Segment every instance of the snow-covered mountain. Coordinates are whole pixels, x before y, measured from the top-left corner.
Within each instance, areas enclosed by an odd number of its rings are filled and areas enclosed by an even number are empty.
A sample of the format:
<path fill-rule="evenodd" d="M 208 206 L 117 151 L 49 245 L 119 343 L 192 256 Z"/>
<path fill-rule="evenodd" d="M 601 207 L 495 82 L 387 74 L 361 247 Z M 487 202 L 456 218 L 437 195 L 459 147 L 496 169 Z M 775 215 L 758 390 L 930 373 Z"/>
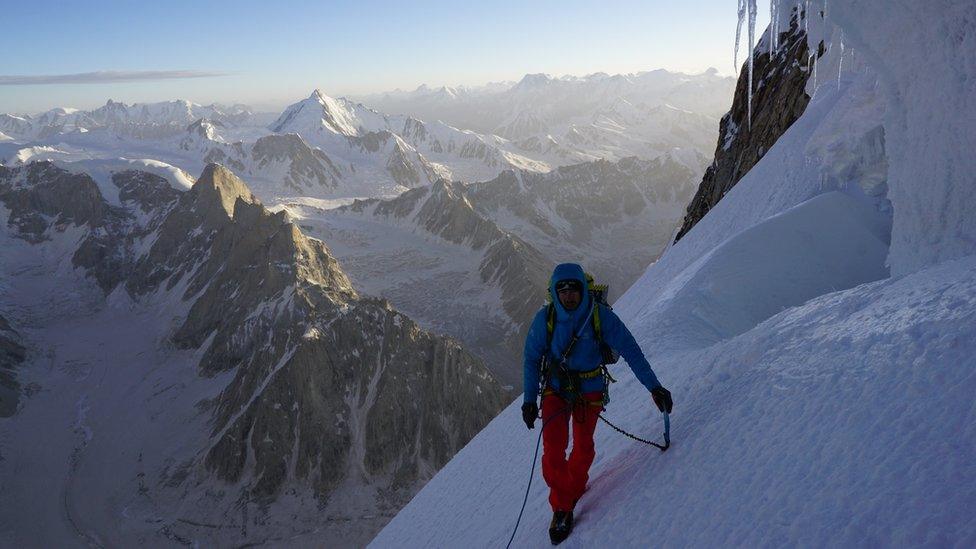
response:
<path fill-rule="evenodd" d="M 553 77 L 545 74 L 527 74 L 519 82 L 494 84 L 479 88 L 422 86 L 411 92 L 390 92 L 360 96 L 355 98 L 384 112 L 408 114 L 426 120 L 442 120 L 450 124 L 486 133 L 499 133 L 496 129 L 507 124 L 499 122 L 512 118 L 520 113 L 544 113 L 546 121 L 564 123 L 578 117 L 584 118 L 615 102 L 622 101 L 651 108 L 667 105 L 717 118 L 727 110 L 735 82 L 733 78 L 719 76 L 713 68 L 701 74 L 692 75 L 661 70 L 615 75 L 596 73 L 580 77 L 574 76 Z"/>
<path fill-rule="evenodd" d="M 551 269 L 558 262 L 588 259 L 592 273 L 618 296 L 659 256 L 671 238 L 701 172 L 670 156 L 648 161 L 632 158 L 613 163 L 602 161 L 557 169 L 545 174 L 509 170 L 493 180 L 472 184 L 439 182 L 430 187 L 411 190 L 392 200 L 358 201 L 350 206 L 329 210 L 293 201 L 283 206 L 308 232 L 328 242 L 357 287 L 366 293 L 383 296 L 429 329 L 457 337 L 484 359 L 500 379 L 517 387 L 521 377 L 520 356 L 528 323 L 536 309 L 543 303 Z"/>
<path fill-rule="evenodd" d="M 970 546 L 976 539 L 976 525 L 966 510 L 976 505 L 976 419 L 971 396 L 976 390 L 976 209 L 970 174 L 976 172 L 976 98 L 963 84 L 976 76 L 974 4 L 959 0 L 929 5 L 921 17 L 911 6 L 877 0 L 817 1 L 800 4 L 804 17 L 789 29 L 798 7 L 794 1 L 776 2 L 774 43 L 767 36 L 755 50 L 788 53 L 800 28 L 812 54 L 823 40 L 824 54 L 796 60 L 805 78 L 781 81 L 794 71 L 784 71 L 752 86 L 800 86 L 811 99 L 794 122 L 781 125 L 756 163 L 617 302 L 615 309 L 631 328 L 663 383 L 673 391 L 672 448 L 663 454 L 600 426 L 588 490 L 576 508 L 576 526 L 565 546 L 833 546 Z M 537 433 L 521 429 L 520 398 L 467 445 L 371 543 L 376 547 L 503 546 L 512 537 L 533 459 Z M 624 428 L 645 437 L 661 436 L 662 423 L 645 390 L 628 372 L 619 372 L 606 415 Z M 549 508 L 546 488 L 537 472 L 513 546 L 548 547 Z M 753 114 L 776 111 L 769 104 L 756 93 Z M 742 113 L 744 94 L 732 111 Z"/>
<path fill-rule="evenodd" d="M 329 97 L 318 90 L 285 109 L 272 121 L 243 107 L 200 106 L 186 101 L 130 105 L 112 102 L 92 111 L 58 108 L 36 116 L 0 115 L 0 131 L 11 139 L 0 139 L 0 163 L 10 166 L 37 160 L 150 159 L 176 166 L 190 173 L 198 173 L 210 162 L 221 162 L 247 178 L 258 195 L 269 204 L 297 196 L 326 199 L 394 196 L 408 189 L 428 185 L 438 180 L 487 181 L 510 169 L 543 173 L 562 166 L 597 160 L 613 161 L 632 156 L 650 160 L 668 154 L 691 158 L 705 154 L 715 145 L 715 116 L 685 107 L 715 110 L 704 103 L 667 102 L 668 94 L 683 86 L 702 86 L 715 102 L 728 103 L 731 81 L 710 74 L 689 77 L 663 72 L 629 76 L 619 83 L 615 77 L 555 80 L 531 75 L 505 92 L 489 87 L 478 92 L 443 89 L 425 98 L 429 102 L 441 96 L 482 117 L 486 111 L 494 122 L 489 131 L 477 131 L 436 118 L 386 114 L 350 99 Z M 492 101 L 491 106 L 480 105 L 463 99 Z M 634 78 L 641 85 L 627 85 Z"/>
<path fill-rule="evenodd" d="M 349 154 L 343 147 L 358 153 L 376 152 L 377 144 L 392 140 L 400 156 L 413 155 L 424 172 L 444 177 L 469 180 L 488 179 L 502 170 L 514 167 L 547 171 L 549 166 L 504 150 L 511 147 L 505 140 L 493 135 L 483 135 L 470 131 L 463 131 L 440 122 L 428 123 L 406 116 L 389 116 L 344 98 L 334 99 L 316 90 L 310 97 L 287 108 L 269 128 L 276 133 L 297 133 L 308 141 L 339 156 Z M 409 186 L 416 186 L 416 181 L 402 181 Z"/>
<path fill-rule="evenodd" d="M 143 112 L 114 102 L 92 112 L 58 109 L 30 119 L 8 116 L 0 121 L 15 137 L 0 149 L 0 161 L 16 166 L 35 160 L 137 157 L 155 159 L 195 173 L 211 162 L 222 162 L 253 181 L 257 194 L 272 202 L 283 196 L 310 196 L 315 198 L 393 196 L 407 189 L 430 184 L 440 178 L 488 179 L 511 167 L 547 171 L 550 166 L 502 149 L 510 146 L 504 139 L 458 130 L 443 124 L 429 124 L 407 117 L 389 117 L 348 100 L 331 98 L 316 90 L 310 97 L 289 107 L 269 126 L 255 129 L 253 123 L 259 116 L 238 121 L 212 109 L 185 110 L 173 113 L 156 104 L 148 123 L 129 112 Z M 117 110 L 130 114 L 129 118 L 109 115 Z M 183 122 L 192 113 L 206 116 Z"/>
<path fill-rule="evenodd" d="M 630 156 L 651 159 L 675 148 L 692 148 L 704 152 L 710 150 L 714 142 L 715 117 L 728 110 L 735 79 L 718 76 L 713 69 L 697 76 L 659 70 L 627 75 L 598 73 L 582 77 L 569 76 L 556 78 L 543 74 L 528 74 L 514 85 L 473 92 L 450 88 L 423 88 L 410 93 L 365 95 L 363 101 L 384 112 L 401 113 L 425 120 L 440 120 L 452 125 L 502 137 L 512 141 L 525 156 L 545 158 L 553 167 L 599 159 L 614 160 Z"/>
<path fill-rule="evenodd" d="M 96 545 L 260 543 L 288 538 L 294 543 L 361 544 L 503 406 L 503 390 L 482 364 L 453 340 L 431 334 L 383 300 L 358 294 L 324 243 L 307 237 L 281 213 L 273 214 L 226 168 L 211 164 L 194 183 L 158 165 L 151 171 L 92 163 L 90 173 L 38 161 L 20 168 L 0 168 L 0 259 L 0 417 L 0 475 L 4 496 L 0 506 L 0 545 L 65 545 L 79 539 Z"/>
<path fill-rule="evenodd" d="M 25 140 L 43 139 L 61 134 L 78 132 L 82 133 L 102 129 L 110 129 L 114 134 L 142 138 L 170 136 L 180 132 L 188 125 L 202 118 L 229 125 L 244 125 L 253 115 L 247 107 L 240 104 L 228 107 L 215 104 L 204 106 L 184 100 L 155 103 L 139 103 L 128 105 L 110 100 L 104 106 L 88 111 L 69 108 L 56 108 L 34 116 L 15 116 L 7 114 L 0 115 L 0 129 L 15 138 Z"/>

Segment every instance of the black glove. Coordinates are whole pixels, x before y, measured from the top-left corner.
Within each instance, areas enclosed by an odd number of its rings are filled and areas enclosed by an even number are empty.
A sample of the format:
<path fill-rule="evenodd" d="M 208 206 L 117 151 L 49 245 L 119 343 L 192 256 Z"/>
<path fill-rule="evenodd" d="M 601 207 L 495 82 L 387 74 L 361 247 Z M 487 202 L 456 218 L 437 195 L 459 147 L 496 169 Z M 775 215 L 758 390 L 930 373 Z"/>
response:
<path fill-rule="evenodd" d="M 523 419 L 528 429 L 534 429 L 534 424 L 538 414 L 538 408 L 535 402 L 526 402 L 521 407 Z"/>
<path fill-rule="evenodd" d="M 662 386 L 659 386 L 651 391 L 651 395 L 654 402 L 662 413 L 664 412 L 671 413 L 673 405 L 672 397 L 670 392 Z"/>

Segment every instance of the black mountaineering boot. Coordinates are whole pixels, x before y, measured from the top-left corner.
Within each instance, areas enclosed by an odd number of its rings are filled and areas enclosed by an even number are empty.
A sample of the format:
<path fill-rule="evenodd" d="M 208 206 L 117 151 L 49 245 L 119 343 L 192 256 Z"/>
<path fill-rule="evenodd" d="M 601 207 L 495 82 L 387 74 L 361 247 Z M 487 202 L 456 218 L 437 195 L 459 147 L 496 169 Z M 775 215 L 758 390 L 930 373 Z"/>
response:
<path fill-rule="evenodd" d="M 549 530 L 551 544 L 557 545 L 566 539 L 571 533 L 573 526 L 573 513 L 570 511 L 555 511 Z"/>

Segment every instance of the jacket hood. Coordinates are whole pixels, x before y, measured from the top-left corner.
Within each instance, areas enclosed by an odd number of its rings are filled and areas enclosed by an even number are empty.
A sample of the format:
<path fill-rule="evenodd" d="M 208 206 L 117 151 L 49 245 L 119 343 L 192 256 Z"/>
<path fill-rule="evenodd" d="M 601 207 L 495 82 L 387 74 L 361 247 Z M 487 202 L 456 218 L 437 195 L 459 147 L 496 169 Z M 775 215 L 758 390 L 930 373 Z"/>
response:
<path fill-rule="evenodd" d="M 579 264 L 571 263 L 564 263 L 556 266 L 553 271 L 549 284 L 549 290 L 551 298 L 556 310 L 557 320 L 562 321 L 569 319 L 579 320 L 578 318 L 586 315 L 592 305 L 584 270 Z M 560 304 L 555 288 L 557 281 L 572 279 L 579 281 L 583 289 L 581 304 L 573 311 L 568 311 Z"/>

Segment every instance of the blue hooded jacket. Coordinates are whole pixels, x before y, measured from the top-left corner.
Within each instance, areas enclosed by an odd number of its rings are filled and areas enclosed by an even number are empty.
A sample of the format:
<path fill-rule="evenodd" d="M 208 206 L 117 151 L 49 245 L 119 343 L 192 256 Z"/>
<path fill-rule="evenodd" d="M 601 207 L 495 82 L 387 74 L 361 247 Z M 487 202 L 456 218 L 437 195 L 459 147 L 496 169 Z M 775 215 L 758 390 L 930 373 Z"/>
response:
<path fill-rule="evenodd" d="M 589 294 L 584 271 L 579 264 L 565 263 L 556 266 L 550 279 L 549 290 L 555 307 L 556 317 L 550 349 L 546 350 L 547 332 L 547 307 L 543 307 L 534 317 L 526 339 L 524 350 L 524 402 L 535 402 L 540 389 L 541 377 L 540 367 L 544 353 L 548 352 L 555 367 L 574 335 L 583 326 L 581 335 L 567 359 L 567 369 L 577 371 L 589 371 L 601 366 L 601 354 L 599 344 L 590 318 L 593 305 Z M 625 359 L 637 378 L 649 391 L 661 385 L 633 336 L 616 314 L 606 306 L 599 305 L 602 340 Z M 566 310 L 559 301 L 555 288 L 557 281 L 575 279 L 580 281 L 584 289 L 580 305 L 573 311 Z M 603 391 L 606 384 L 602 375 L 581 380 L 581 393 Z M 551 375 L 549 385 L 559 392 L 559 379 Z"/>

